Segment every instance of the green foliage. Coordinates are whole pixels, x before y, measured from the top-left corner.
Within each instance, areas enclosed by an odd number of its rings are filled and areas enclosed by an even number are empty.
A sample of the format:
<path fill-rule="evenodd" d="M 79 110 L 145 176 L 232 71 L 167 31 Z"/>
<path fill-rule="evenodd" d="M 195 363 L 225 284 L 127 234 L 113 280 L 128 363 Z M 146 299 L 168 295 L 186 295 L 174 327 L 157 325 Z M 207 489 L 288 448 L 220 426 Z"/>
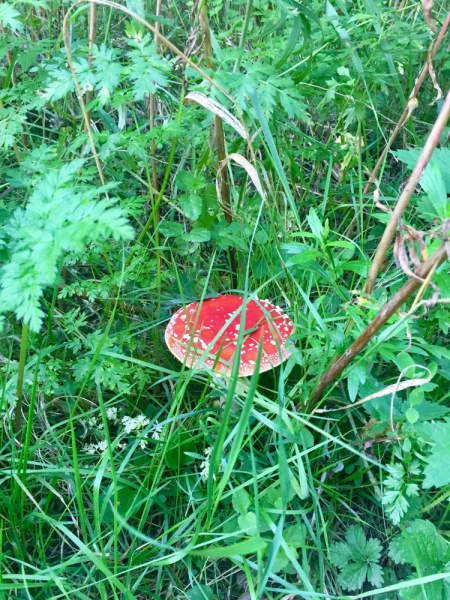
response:
<path fill-rule="evenodd" d="M 411 523 L 407 529 L 403 529 L 401 534 L 395 537 L 390 544 L 389 555 L 395 563 L 400 564 L 406 563 L 415 568 L 417 572 L 411 578 L 428 576 L 448 571 L 447 565 L 450 559 L 450 551 L 447 542 L 437 531 L 435 526 L 429 521 L 418 519 Z M 448 583 L 444 580 L 440 579 L 421 586 L 403 588 L 400 595 L 406 600 L 421 600 L 426 598 L 434 600 L 444 600 L 448 594 Z"/>
<path fill-rule="evenodd" d="M 4 2 L 0 7 L 0 21 L 3 27 L 9 28 L 13 31 L 23 31 L 23 24 L 16 17 L 20 16 L 20 12 L 13 8 L 11 4 Z"/>
<path fill-rule="evenodd" d="M 214 593 L 212 589 L 208 586 L 203 584 L 195 585 L 195 586 L 187 592 L 187 598 L 190 600 L 214 600 Z"/>
<path fill-rule="evenodd" d="M 440 487 L 447 485 L 450 481 L 450 465 L 448 460 L 450 447 L 450 419 L 446 418 L 444 422 L 430 424 L 428 434 L 432 440 L 433 444 L 431 452 L 427 460 L 427 465 L 424 470 L 425 479 L 422 486 L 427 489 L 433 486 Z"/>
<path fill-rule="evenodd" d="M 0 277 L 0 304 L 2 312 L 12 311 L 35 331 L 40 329 L 44 313 L 40 307 L 40 300 L 46 287 L 55 285 L 59 264 L 64 252 L 81 252 L 88 243 L 98 243 L 112 235 L 117 239 L 130 239 L 134 233 L 113 199 L 93 200 L 110 189 L 111 185 L 98 188 L 85 186 L 78 188 L 74 185 L 74 177 L 82 168 L 85 161 L 75 160 L 62 167 L 58 172 L 54 171 L 46 175 L 36 186 L 25 209 L 18 208 L 9 221 L 3 226 L 1 244 L 9 251 L 10 259 L 3 266 Z"/>
<path fill-rule="evenodd" d="M 338 579 L 344 589 L 353 590 L 360 589 L 367 580 L 375 587 L 381 587 L 383 580 L 383 570 L 378 563 L 381 557 L 382 547 L 380 543 L 377 539 L 373 538 L 366 539 L 365 535 L 361 527 L 357 525 L 353 525 L 347 528 L 345 537 L 347 541 L 333 544 L 330 548 L 330 559 L 333 564 L 339 568 L 340 572 Z"/>
<path fill-rule="evenodd" d="M 386 510 L 391 518 L 394 525 L 398 525 L 407 512 L 410 505 L 410 498 L 418 495 L 419 487 L 417 484 L 410 481 L 411 477 L 421 473 L 419 461 L 414 459 L 404 465 L 400 464 L 386 466 L 390 476 L 383 482 L 386 489 L 383 499 L 383 503 L 387 506 Z"/>

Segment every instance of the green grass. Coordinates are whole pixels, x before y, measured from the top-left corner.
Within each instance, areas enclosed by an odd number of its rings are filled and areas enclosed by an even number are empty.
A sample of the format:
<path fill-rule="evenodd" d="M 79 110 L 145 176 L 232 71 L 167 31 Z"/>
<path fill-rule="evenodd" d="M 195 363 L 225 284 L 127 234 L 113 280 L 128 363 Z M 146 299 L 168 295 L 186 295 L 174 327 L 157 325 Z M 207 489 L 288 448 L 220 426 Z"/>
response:
<path fill-rule="evenodd" d="M 387 220 L 364 188 L 426 60 L 426 51 L 433 37 L 417 3 L 301 3 L 218 0 L 208 6 L 216 65 L 213 85 L 205 79 L 202 50 L 190 56 L 197 69 L 174 66 L 174 54 L 164 47 L 157 52 L 135 19 L 104 4 L 97 5 L 97 44 L 88 70 L 88 12 L 82 6 L 70 15 L 70 45 L 79 84 L 94 86 L 91 131 L 107 188 L 103 188 L 60 36 L 65 8 L 55 3 L 4 3 L 0 12 L 6 42 L 17 56 L 14 70 L 0 50 L 0 170 L 0 290 L 3 331 L 0 340 L 0 599 L 108 599 L 275 600 L 382 596 L 382 600 L 443 600 L 447 595 L 449 470 L 446 444 L 450 406 L 446 391 L 450 378 L 448 261 L 435 274 L 442 301 L 405 318 L 412 297 L 323 395 L 312 414 L 309 401 L 320 378 L 407 279 L 390 250 L 370 298 L 361 291 Z M 228 292 L 268 299 L 288 313 L 295 325 L 293 354 L 282 366 L 243 382 L 179 363 L 164 345 L 164 330 L 172 314 L 184 304 Z M 410 174 L 410 164 L 398 161 L 395 150 L 423 147 L 441 107 L 429 78 L 420 89 L 418 109 L 398 137 L 378 176 L 381 202 L 392 209 Z M 187 90 L 210 95 L 235 116 L 243 116 L 252 147 L 224 122 L 227 153 L 238 152 L 255 166 L 264 193 L 261 197 L 244 167 L 230 161 L 227 166 L 233 222 L 228 228 L 216 191 L 219 170 L 211 111 L 182 102 Z M 161 33 L 180 49 L 202 45 L 187 3 L 168 2 L 155 21 L 156 5 L 126 4 L 140 17 L 161 25 Z M 333 550 L 355 524 L 382 549 L 366 553 L 384 572 L 376 587 L 369 574 L 354 574 L 359 558 L 341 565 Z M 405 222 L 424 233 L 426 245 L 436 244 L 429 232 L 450 215 L 437 212 L 435 223 L 424 211 L 422 188 L 418 188 L 404 216 Z M 430 377 L 430 382 L 348 407 L 398 381 Z M 433 63 L 445 97 L 449 73 L 446 37 Z M 448 212 L 448 167 L 443 162 L 442 210 Z M 156 126 L 149 130 L 148 94 L 155 93 Z M 432 9 L 439 29 L 450 7 L 446 2 Z M 150 158 L 156 159 L 159 188 L 154 194 Z M 445 129 L 438 152 L 449 152 Z M 237 272 L 233 273 L 231 248 L 236 248 Z M 74 171 L 61 183 L 64 164 Z M 429 469 L 437 463 L 441 479 Z"/>

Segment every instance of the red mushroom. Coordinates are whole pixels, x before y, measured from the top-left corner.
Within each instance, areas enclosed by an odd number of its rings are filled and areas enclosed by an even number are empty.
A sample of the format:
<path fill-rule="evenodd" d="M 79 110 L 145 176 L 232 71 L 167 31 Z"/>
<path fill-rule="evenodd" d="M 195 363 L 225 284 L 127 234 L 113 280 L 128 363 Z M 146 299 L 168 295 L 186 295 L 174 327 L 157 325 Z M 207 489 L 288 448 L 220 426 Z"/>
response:
<path fill-rule="evenodd" d="M 205 366 L 225 375 L 231 374 L 240 326 L 243 297 L 238 295 L 223 295 L 216 298 L 205 300 L 202 304 L 195 302 L 178 310 L 173 316 L 168 325 L 165 334 L 165 340 L 171 352 L 189 367 L 199 362 L 199 368 Z M 293 323 L 283 311 L 266 300 L 249 300 L 246 308 L 244 336 L 239 359 L 239 376 L 250 376 L 254 374 L 259 345 L 262 340 L 263 346 L 259 372 L 267 371 L 279 365 L 289 357 L 290 353 L 285 344 L 287 339 L 293 332 Z"/>

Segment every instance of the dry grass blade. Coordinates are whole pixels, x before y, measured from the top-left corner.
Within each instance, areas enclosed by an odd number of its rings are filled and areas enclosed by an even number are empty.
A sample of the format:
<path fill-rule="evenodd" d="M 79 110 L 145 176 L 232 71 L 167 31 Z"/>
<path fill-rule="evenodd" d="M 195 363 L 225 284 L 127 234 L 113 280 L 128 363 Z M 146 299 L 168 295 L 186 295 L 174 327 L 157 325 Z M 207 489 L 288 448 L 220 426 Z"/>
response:
<path fill-rule="evenodd" d="M 417 277 L 411 269 L 409 263 L 409 259 L 406 250 L 402 234 L 398 231 L 396 235 L 394 247 L 394 259 L 397 267 L 401 269 L 409 277 Z"/>
<path fill-rule="evenodd" d="M 432 13 L 433 4 L 433 0 L 422 0 L 422 6 L 425 20 L 433 32 L 437 34 L 438 30 L 433 20 Z"/>
<path fill-rule="evenodd" d="M 431 373 L 430 376 L 426 378 L 417 378 L 390 385 L 377 392 L 366 397 L 356 402 L 340 407 L 332 409 L 317 409 L 312 412 L 316 413 L 326 413 L 349 409 L 365 403 L 374 399 L 382 397 L 413 387 L 418 387 L 427 383 L 431 380 Z M 422 367 L 421 365 L 417 365 L 418 367 Z"/>
<path fill-rule="evenodd" d="M 243 156 L 237 153 L 232 153 L 227 156 L 225 160 L 220 162 L 220 170 L 226 167 L 227 163 L 232 160 L 244 168 L 251 179 L 261 197 L 265 199 L 265 195 L 257 172 L 253 165 Z"/>
<path fill-rule="evenodd" d="M 185 103 L 196 103 L 218 116 L 232 127 L 239 135 L 245 139 L 249 138 L 246 130 L 240 122 L 226 109 L 216 101 L 199 92 L 193 91 L 187 94 L 184 100 Z"/>
<path fill-rule="evenodd" d="M 437 92 L 437 97 L 430 103 L 430 107 L 442 97 L 442 90 L 438 83 L 435 71 L 433 65 L 433 59 L 434 55 L 433 50 L 434 44 L 432 43 L 429 48 L 427 55 L 427 61 L 429 73 L 434 87 Z"/>

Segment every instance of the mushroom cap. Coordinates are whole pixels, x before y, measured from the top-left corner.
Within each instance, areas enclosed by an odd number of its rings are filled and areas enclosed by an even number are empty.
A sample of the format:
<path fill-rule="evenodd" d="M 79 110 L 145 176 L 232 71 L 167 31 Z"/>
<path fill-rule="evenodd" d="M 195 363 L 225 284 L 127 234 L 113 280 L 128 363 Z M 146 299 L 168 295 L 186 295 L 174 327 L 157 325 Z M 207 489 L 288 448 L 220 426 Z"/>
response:
<path fill-rule="evenodd" d="M 243 297 L 239 295 L 223 295 L 212 299 L 204 300 L 201 307 L 199 302 L 192 303 L 178 310 L 170 320 L 165 333 L 165 340 L 171 352 L 189 367 L 199 362 L 198 368 L 206 367 L 213 368 L 215 363 L 215 371 L 230 376 L 235 355 L 242 314 L 240 310 L 222 333 L 218 335 L 225 325 L 243 304 Z M 288 358 L 290 354 L 285 345 L 286 340 L 293 332 L 293 323 L 283 311 L 266 300 L 249 300 L 246 308 L 244 337 L 239 358 L 240 362 L 239 376 L 250 376 L 254 373 L 259 345 L 262 339 L 263 346 L 259 373 L 266 371 L 279 365 Z M 205 352 L 210 344 L 209 351 Z"/>

